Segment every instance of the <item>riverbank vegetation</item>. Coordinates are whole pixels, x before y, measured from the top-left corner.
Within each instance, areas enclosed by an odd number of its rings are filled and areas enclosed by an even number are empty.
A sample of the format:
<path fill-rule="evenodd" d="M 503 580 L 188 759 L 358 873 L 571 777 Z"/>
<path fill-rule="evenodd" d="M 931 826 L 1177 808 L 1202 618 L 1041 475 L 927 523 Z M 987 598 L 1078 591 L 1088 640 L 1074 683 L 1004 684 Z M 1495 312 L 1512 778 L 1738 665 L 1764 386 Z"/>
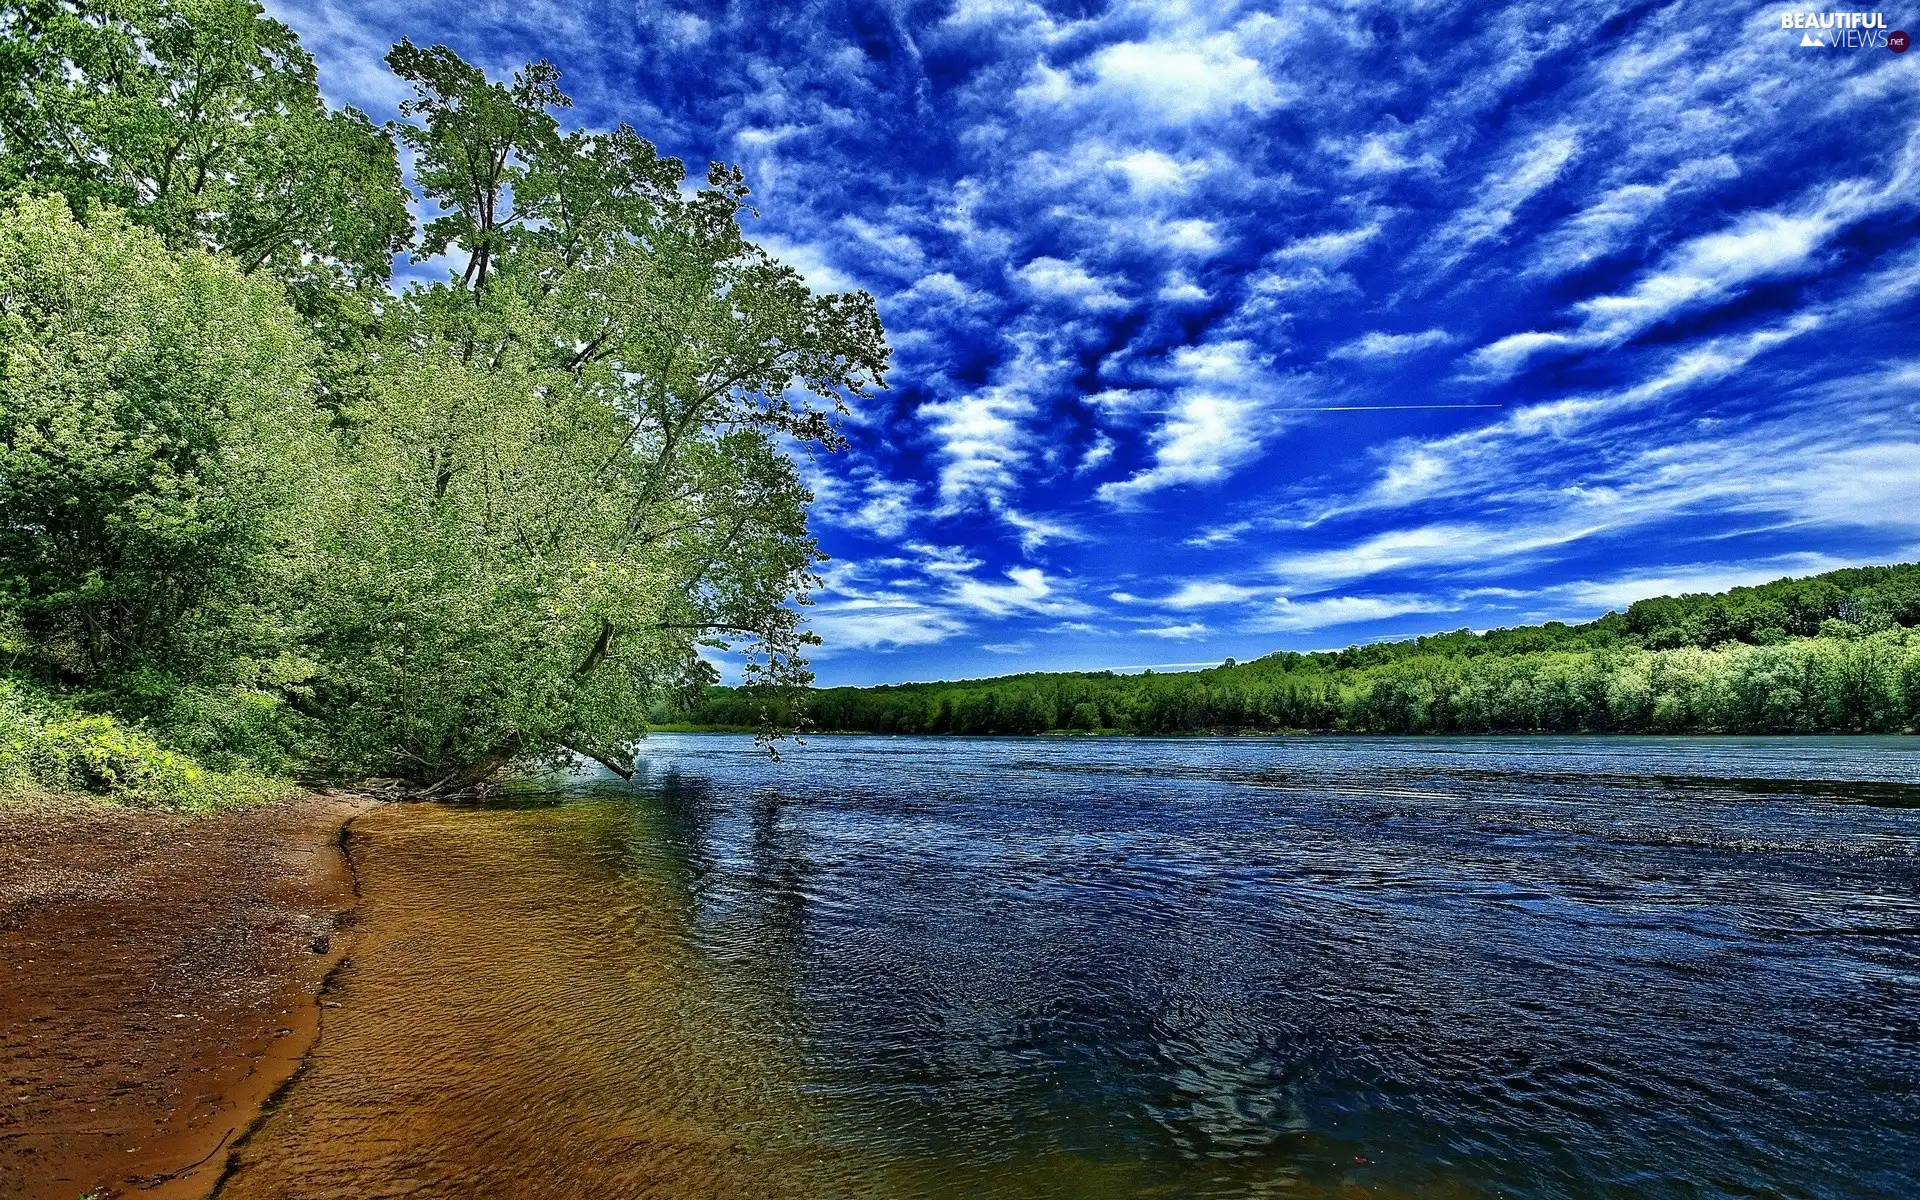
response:
<path fill-rule="evenodd" d="M 715 163 L 699 187 L 635 131 L 566 128 L 558 72 L 543 62 L 496 81 L 443 47 L 395 46 L 386 63 L 413 93 L 393 126 L 326 105 L 298 39 L 248 0 L 82 0 L 0 9 L 0 727 L 0 776 L 148 800 L 199 802 L 265 776 L 390 777 L 426 794 L 478 787 L 509 765 L 580 753 L 621 769 L 653 706 L 713 682 L 701 646 L 740 650 L 754 685 L 783 689 L 808 682 L 800 610 L 819 558 L 791 450 L 838 445 L 833 420 L 846 399 L 882 385 L 889 351 L 869 296 L 817 294 L 744 235 L 748 190 L 738 169 Z M 444 282 L 389 288 L 394 254 L 454 265 Z M 404 145 L 430 218 L 416 232 L 398 162 Z"/>
<path fill-rule="evenodd" d="M 1920 727 L 1920 565 L 1850 569 L 1714 594 L 1651 598 L 1583 625 L 1558 623 L 1477 633 L 1468 630 L 1318 653 L 1279 652 L 1251 662 L 1177 674 L 1043 673 L 974 681 L 819 690 L 796 701 L 761 689 L 712 688 L 700 704 L 657 714 L 691 729 L 750 726 L 769 708 L 777 721 L 805 718 L 818 730 L 913 734 L 963 734 L 1276 732 L 1317 730 L 1383 733 L 1570 732 L 1903 732 Z"/>

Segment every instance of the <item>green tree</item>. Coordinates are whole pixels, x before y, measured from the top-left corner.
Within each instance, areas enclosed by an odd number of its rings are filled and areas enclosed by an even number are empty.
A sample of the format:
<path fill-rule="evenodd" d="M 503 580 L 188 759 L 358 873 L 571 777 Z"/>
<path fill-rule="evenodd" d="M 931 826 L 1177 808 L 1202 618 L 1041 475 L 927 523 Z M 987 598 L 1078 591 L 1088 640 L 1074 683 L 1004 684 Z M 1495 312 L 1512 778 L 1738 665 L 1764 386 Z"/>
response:
<path fill-rule="evenodd" d="M 400 128 L 400 137 L 416 153 L 415 176 L 420 188 L 446 211 L 425 226 L 419 254 L 431 257 L 456 246 L 468 256 L 461 283 L 468 287 L 485 288 L 491 263 L 508 250 L 514 232 L 542 214 L 541 199 L 552 198 L 559 177 L 545 168 L 559 147 L 558 124 L 547 110 L 572 105 L 558 86 L 558 71 L 545 61 L 526 66 L 509 85 L 495 83 L 443 45 L 423 50 L 404 39 L 386 57 L 393 72 L 414 86 L 415 95 L 401 105 L 402 114 L 420 121 Z M 626 180 L 647 190 L 662 177 L 638 171 Z M 542 174 L 534 188 L 524 188 L 530 167 Z"/>
<path fill-rule="evenodd" d="M 550 68 L 530 67 L 504 88 L 439 46 L 423 52 L 403 42 L 391 62 L 417 89 L 407 107 L 422 189 L 450 215 L 429 225 L 422 255 L 453 248 L 468 260 L 449 283 L 414 290 L 387 310 L 382 343 L 372 349 L 365 400 L 346 409 L 345 467 L 311 589 L 327 676 L 314 699 L 341 768 L 394 774 L 433 790 L 472 786 L 508 762 L 570 748 L 625 770 L 624 752 L 662 691 L 709 683 L 701 646 L 740 651 L 750 682 L 786 686 L 806 681 L 801 610 L 820 555 L 805 525 L 807 494 L 784 446 L 838 444 L 831 420 L 843 397 L 880 385 L 889 354 L 870 298 L 863 294 L 818 296 L 742 234 L 746 189 L 737 170 L 714 166 L 704 189 L 682 194 L 683 168 L 630 131 L 561 133 L 546 110 L 565 105 Z"/>
<path fill-rule="evenodd" d="M 321 315 L 340 305 L 342 293 L 385 283 L 393 256 L 411 240 L 412 226 L 392 140 L 357 110 L 329 110 L 319 95 L 313 62 L 287 27 L 267 17 L 253 0 L 13 0 L 0 6 L 0 185 L 63 193 L 77 213 L 95 200 L 127 210 L 175 249 L 200 248 L 228 253 L 247 272 L 264 269 L 286 282 L 302 310 Z"/>
<path fill-rule="evenodd" d="M 157 681 L 210 681 L 286 671 L 289 635 L 273 614 L 280 564 L 301 538 L 304 507 L 326 454 L 326 433 L 312 402 L 312 345 L 276 283 L 197 250 L 178 254 L 113 210 L 96 210 L 82 226 L 57 197 L 24 201 L 0 213 L 0 588 L 0 600 L 26 635 L 24 661 L 45 678 L 128 694 Z"/>

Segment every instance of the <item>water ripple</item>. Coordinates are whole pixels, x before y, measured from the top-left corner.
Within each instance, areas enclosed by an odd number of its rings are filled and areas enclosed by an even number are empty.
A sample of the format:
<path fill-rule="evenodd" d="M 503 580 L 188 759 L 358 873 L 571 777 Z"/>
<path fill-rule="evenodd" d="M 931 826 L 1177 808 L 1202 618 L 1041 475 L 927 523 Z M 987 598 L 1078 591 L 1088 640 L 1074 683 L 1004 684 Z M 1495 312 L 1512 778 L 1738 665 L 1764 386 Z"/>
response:
<path fill-rule="evenodd" d="M 513 897 L 514 921 L 492 920 L 485 944 L 440 945 L 435 986 L 477 996 L 459 972 L 565 981 L 520 997 L 520 1036 L 570 1065 L 562 1102 L 505 1104 L 489 1115 L 505 1143 L 547 1147 L 580 1194 L 967 1196 L 1897 1197 L 1920 1194 L 1920 760 L 1912 739 L 1315 739 L 1162 741 L 816 738 L 770 766 L 744 738 L 651 738 L 633 783 L 585 779 L 558 808 L 462 813 L 434 835 L 486 843 L 487 894 Z M 308 1141 L 278 1152 L 321 1178 L 330 1068 L 323 1061 L 298 1119 Z M 471 1147 L 415 1169 L 443 1182 L 491 1178 Z M 688 1155 L 678 1175 L 646 1164 L 665 1112 Z M 300 1196 L 293 1169 L 253 1194 Z M 462 1064 L 442 1054 L 434 1069 L 459 1080 Z"/>

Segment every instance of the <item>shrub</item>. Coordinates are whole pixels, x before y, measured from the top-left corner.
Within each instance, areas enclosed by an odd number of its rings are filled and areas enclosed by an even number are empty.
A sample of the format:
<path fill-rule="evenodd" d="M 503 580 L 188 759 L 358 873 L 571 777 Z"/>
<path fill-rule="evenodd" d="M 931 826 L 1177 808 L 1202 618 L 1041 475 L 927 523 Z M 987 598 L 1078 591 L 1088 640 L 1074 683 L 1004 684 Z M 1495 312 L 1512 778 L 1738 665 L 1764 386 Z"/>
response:
<path fill-rule="evenodd" d="M 107 715 L 76 711 L 11 682 L 0 681 L 0 791 L 90 792 L 122 803 L 173 808 L 209 809 L 284 795 L 293 788 L 291 782 L 247 770 L 225 772 L 210 770 L 136 726 Z"/>

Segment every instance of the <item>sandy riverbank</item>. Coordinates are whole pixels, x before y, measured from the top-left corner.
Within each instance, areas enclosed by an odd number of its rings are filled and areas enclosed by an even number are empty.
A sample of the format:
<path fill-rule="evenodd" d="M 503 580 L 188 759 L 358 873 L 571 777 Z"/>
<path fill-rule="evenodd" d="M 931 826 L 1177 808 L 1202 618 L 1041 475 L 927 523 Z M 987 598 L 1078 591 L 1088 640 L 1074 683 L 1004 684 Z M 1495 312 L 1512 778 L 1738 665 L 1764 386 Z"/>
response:
<path fill-rule="evenodd" d="M 338 843 L 343 827 L 369 802 L 355 797 L 308 795 L 268 806 L 211 817 L 67 802 L 0 802 L 0 1160 L 0 1195 L 35 1200 L 134 1194 L 164 1200 L 207 1195 L 219 1177 L 230 1149 L 273 1093 L 290 1080 L 320 1031 L 322 985 L 343 954 L 355 898 L 350 866 Z"/>

